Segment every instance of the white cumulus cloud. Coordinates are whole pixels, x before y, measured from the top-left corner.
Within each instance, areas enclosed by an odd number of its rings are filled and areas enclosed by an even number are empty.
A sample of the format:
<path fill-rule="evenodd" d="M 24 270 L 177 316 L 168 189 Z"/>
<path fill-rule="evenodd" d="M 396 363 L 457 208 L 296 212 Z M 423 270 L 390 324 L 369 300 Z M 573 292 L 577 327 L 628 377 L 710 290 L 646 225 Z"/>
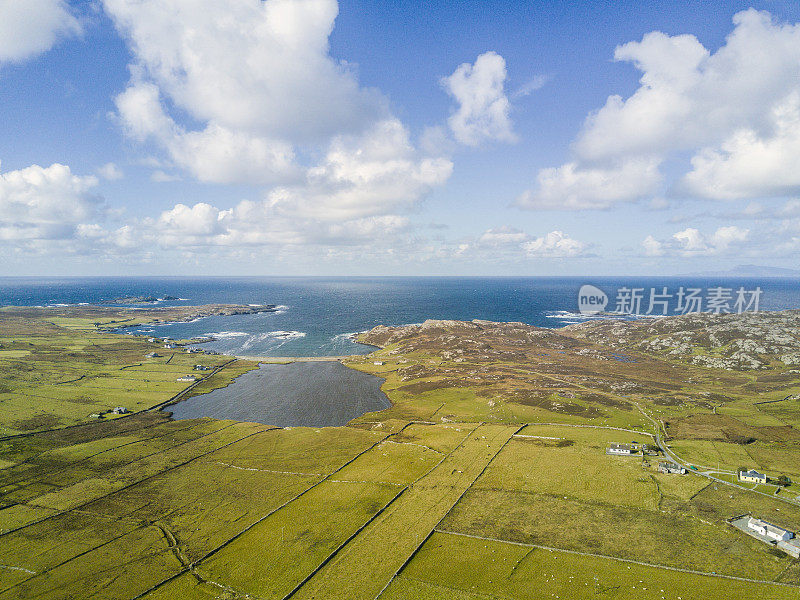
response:
<path fill-rule="evenodd" d="M 646 256 L 660 256 L 664 254 L 664 244 L 656 239 L 652 235 L 648 235 L 642 242 L 642 245 L 644 249 Z"/>
<path fill-rule="evenodd" d="M 538 237 L 530 241 L 523 243 L 522 247 L 529 256 L 552 257 L 573 257 L 578 256 L 584 253 L 587 247 L 585 243 L 574 239 L 565 234 L 561 231 L 553 231 L 541 237 Z"/>
<path fill-rule="evenodd" d="M 692 35 L 669 36 L 660 32 L 649 33 L 639 42 L 631 42 L 618 47 L 615 52 L 615 60 L 632 62 L 641 73 L 640 86 L 632 96 L 624 100 L 618 95 L 610 96 L 604 106 L 588 118 L 576 145 L 577 155 L 586 160 L 607 159 L 639 153 L 665 153 L 677 150 L 689 150 L 723 141 L 740 128 L 761 129 L 770 125 L 772 111 L 800 87 L 796 75 L 800 60 L 800 26 L 776 23 L 768 13 L 751 9 L 734 15 L 734 28 L 721 48 L 712 54 Z"/>
<path fill-rule="evenodd" d="M 478 243 L 492 246 L 510 244 L 519 244 L 529 239 L 528 234 L 523 231 L 513 227 L 506 226 L 487 229 L 478 239 Z"/>
<path fill-rule="evenodd" d="M 740 251 L 743 245 L 750 240 L 750 229 L 735 226 L 721 226 L 712 233 L 704 233 L 693 226 L 677 232 L 668 239 L 659 241 L 650 234 L 642 243 L 646 256 L 661 256 L 667 254 L 676 254 L 688 257 L 697 256 L 710 256 L 724 254 L 734 251 Z"/>
<path fill-rule="evenodd" d="M 510 117 L 511 107 L 504 88 L 507 75 L 505 59 L 495 52 L 490 51 L 478 56 L 474 64 L 465 63 L 460 65 L 453 74 L 442 79 L 442 84 L 446 90 L 458 103 L 458 107 L 448 120 L 448 124 L 458 142 L 471 146 L 476 146 L 485 141 L 497 141 L 512 142 L 516 140 Z"/>
<path fill-rule="evenodd" d="M 449 178 L 453 165 L 433 142 L 420 152 L 410 143 L 407 128 L 389 112 L 387 99 L 377 90 L 361 86 L 351 65 L 330 56 L 328 39 L 339 9 L 335 0 L 197 0 L 191 3 L 162 0 L 103 0 L 106 10 L 129 45 L 134 58 L 129 86 L 115 98 L 118 116 L 126 135 L 144 145 L 149 144 L 165 157 L 151 177 L 156 181 L 172 180 L 172 168 L 182 169 L 201 182 L 277 186 L 267 192 L 269 218 L 328 221 L 377 217 L 410 208 L 433 187 L 443 184 Z M 259 237 L 252 231 L 246 238 Z"/>
<path fill-rule="evenodd" d="M 240 248 L 245 247 L 265 247 L 274 248 L 320 246 L 343 246 L 370 243 L 380 244 L 389 238 L 404 231 L 408 226 L 408 217 L 396 215 L 384 215 L 327 222 L 311 219 L 288 219 L 277 213 L 268 201 L 243 201 L 230 209 L 221 209 L 206 203 L 198 203 L 192 206 L 177 204 L 172 209 L 162 212 L 156 219 L 147 219 L 139 225 L 137 232 L 140 238 L 152 240 L 163 248 L 179 248 L 210 249 L 216 247 Z"/>
<path fill-rule="evenodd" d="M 396 118 L 380 122 L 361 136 L 340 136 L 333 140 L 325 157 L 320 164 L 307 170 L 304 182 L 300 185 L 274 189 L 268 196 L 270 204 L 278 213 L 322 220 L 352 219 L 389 213 L 402 208 L 408 208 L 434 187 L 445 183 L 452 171 L 452 161 L 442 158 L 421 156 L 410 143 L 407 129 Z"/>
<path fill-rule="evenodd" d="M 128 41 L 135 58 L 131 85 L 116 101 L 125 129 L 137 139 L 154 139 L 174 161 L 203 181 L 264 183 L 294 175 L 291 168 L 294 145 L 325 142 L 336 134 L 359 132 L 387 114 L 385 98 L 375 90 L 360 87 L 352 69 L 345 63 L 332 59 L 328 52 L 328 41 L 338 10 L 336 0 L 200 0 L 190 3 L 167 0 L 104 0 L 105 9 Z M 183 110 L 200 128 L 180 124 L 176 114 Z"/>
<path fill-rule="evenodd" d="M 7 241 L 60 240 L 75 237 L 79 226 L 97 218 L 102 213 L 102 199 L 92 192 L 99 182 L 95 176 L 78 176 L 73 174 L 68 166 L 56 163 L 48 167 L 34 165 L 21 169 L 0 173 L 0 239 Z"/>
<path fill-rule="evenodd" d="M 631 63 L 641 72 L 640 85 L 629 98 L 611 94 L 604 105 L 586 118 L 583 128 L 573 145 L 574 159 L 560 168 L 539 171 L 538 188 L 526 194 L 535 201 L 520 204 L 537 209 L 536 197 L 549 198 L 549 205 L 562 202 L 573 208 L 605 207 L 611 203 L 649 196 L 656 186 L 652 177 L 634 175 L 629 184 L 617 190 L 608 187 L 598 203 L 573 201 L 576 175 L 582 173 L 601 181 L 613 180 L 626 163 L 648 161 L 657 168 L 665 161 L 692 152 L 692 170 L 680 179 L 676 190 L 697 197 L 726 199 L 780 196 L 800 192 L 800 117 L 800 78 L 800 24 L 779 23 L 768 13 L 750 9 L 734 15 L 733 28 L 722 46 L 712 53 L 693 35 L 670 36 L 657 31 L 646 34 L 642 39 L 616 47 L 614 59 Z"/>
<path fill-rule="evenodd" d="M 127 133 L 132 137 L 142 142 L 152 140 L 168 153 L 173 161 L 193 174 L 200 181 L 218 183 L 268 183 L 287 176 L 295 172 L 293 148 L 288 143 L 256 136 L 247 131 L 229 129 L 216 123 L 210 123 L 202 130 L 188 131 L 170 118 L 165 112 L 161 101 L 158 87 L 152 83 L 134 82 L 121 94 L 116 97 L 115 102 Z"/>
<path fill-rule="evenodd" d="M 523 208 L 561 210 L 596 209 L 607 208 L 619 202 L 637 200 L 655 192 L 661 181 L 661 175 L 658 168 L 659 162 L 653 159 L 633 159 L 624 160 L 619 166 L 608 168 L 583 166 L 575 162 L 568 163 L 558 168 L 548 168 L 540 170 L 537 176 L 537 188 L 524 192 L 517 200 L 517 205 Z"/>
<path fill-rule="evenodd" d="M 53 47 L 59 38 L 77 35 L 83 31 L 78 20 L 71 13 L 65 0 L 0 0 L 0 65 L 4 62 L 19 62 L 42 53 Z"/>
<path fill-rule="evenodd" d="M 692 169 L 683 179 L 683 187 L 688 193 L 704 197 L 727 200 L 744 198 L 785 196 L 800 193 L 800 90 L 792 94 L 785 102 L 776 106 L 772 112 L 772 121 L 763 133 L 751 127 L 737 130 L 721 144 L 719 149 L 705 148 L 691 159 Z"/>

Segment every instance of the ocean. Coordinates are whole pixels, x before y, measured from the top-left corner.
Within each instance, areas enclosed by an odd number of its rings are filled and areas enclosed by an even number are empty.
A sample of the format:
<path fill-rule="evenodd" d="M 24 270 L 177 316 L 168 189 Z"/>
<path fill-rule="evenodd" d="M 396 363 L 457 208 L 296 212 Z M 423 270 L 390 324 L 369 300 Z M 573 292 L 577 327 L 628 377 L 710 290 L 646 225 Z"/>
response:
<path fill-rule="evenodd" d="M 179 339 L 211 335 L 217 340 L 202 346 L 225 353 L 249 356 L 322 356 L 368 353 L 373 348 L 351 342 L 352 334 L 380 325 L 416 324 L 428 319 L 517 321 L 551 329 L 595 317 L 578 313 L 578 291 L 587 283 L 606 293 L 612 311 L 623 290 L 642 290 L 632 294 L 641 298 L 641 312 L 647 311 L 653 293 L 657 301 L 651 315 L 681 313 L 678 303 L 681 287 L 686 294 L 692 288 L 708 303 L 711 295 L 728 298 L 723 308 L 736 312 L 737 290 L 742 289 L 748 294 L 760 288 L 759 310 L 800 309 L 800 279 L 776 278 L 566 277 L 192 277 L 0 278 L 0 305 L 39 306 L 110 302 L 117 298 L 136 296 L 176 297 L 180 300 L 160 301 L 156 306 L 195 305 L 213 303 L 269 304 L 279 305 L 277 312 L 201 319 L 191 322 L 123 330 L 125 334 L 138 334 Z"/>

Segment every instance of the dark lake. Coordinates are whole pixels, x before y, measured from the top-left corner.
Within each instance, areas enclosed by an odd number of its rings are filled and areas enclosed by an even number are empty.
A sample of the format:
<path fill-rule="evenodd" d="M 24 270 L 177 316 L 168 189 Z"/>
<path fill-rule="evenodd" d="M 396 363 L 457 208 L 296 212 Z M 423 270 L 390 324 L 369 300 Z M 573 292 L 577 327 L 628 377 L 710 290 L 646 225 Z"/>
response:
<path fill-rule="evenodd" d="M 174 419 L 209 417 L 261 423 L 283 427 L 292 426 L 341 426 L 364 413 L 387 408 L 392 404 L 380 389 L 383 379 L 348 368 L 337 361 L 323 362 L 300 362 L 283 365 L 275 364 L 263 364 L 257 369 L 243 374 L 226 387 L 192 397 L 169 407 Z"/>

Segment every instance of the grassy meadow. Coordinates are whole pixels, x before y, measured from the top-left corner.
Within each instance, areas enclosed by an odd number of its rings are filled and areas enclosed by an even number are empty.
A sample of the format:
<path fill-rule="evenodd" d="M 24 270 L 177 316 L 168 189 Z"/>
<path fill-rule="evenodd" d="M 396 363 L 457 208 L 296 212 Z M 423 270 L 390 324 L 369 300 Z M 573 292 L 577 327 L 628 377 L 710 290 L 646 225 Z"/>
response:
<path fill-rule="evenodd" d="M 792 502 L 796 483 L 776 496 L 771 485 L 755 490 L 711 480 L 701 474 L 669 475 L 656 472 L 660 456 L 609 456 L 605 450 L 611 442 L 652 443 L 655 432 L 663 431 L 680 459 L 723 473 L 744 466 L 799 479 L 800 440 L 794 427 L 800 416 L 800 401 L 783 399 L 797 382 L 787 368 L 774 364 L 772 374 L 709 368 L 651 352 L 608 353 L 599 338 L 590 342 L 562 333 L 528 333 L 520 328 L 475 330 L 446 326 L 384 343 L 374 355 L 346 359 L 348 366 L 381 376 L 393 407 L 357 418 L 345 427 L 295 427 L 206 419 L 174 421 L 157 407 L 184 392 L 195 395 L 224 385 L 256 364 L 227 357 L 167 350 L 140 338 L 109 332 L 108 327 L 155 318 L 130 311 L 87 308 L 86 315 L 72 310 L 0 311 L 0 599 L 337 599 L 454 599 L 627 598 L 687 600 L 713 597 L 783 599 L 800 595 L 800 562 L 734 528 L 726 520 L 748 512 L 790 529 L 800 529 L 800 504 Z M 218 369 L 195 385 L 175 381 L 197 363 Z M 132 411 L 125 415 L 89 416 L 121 405 Z"/>

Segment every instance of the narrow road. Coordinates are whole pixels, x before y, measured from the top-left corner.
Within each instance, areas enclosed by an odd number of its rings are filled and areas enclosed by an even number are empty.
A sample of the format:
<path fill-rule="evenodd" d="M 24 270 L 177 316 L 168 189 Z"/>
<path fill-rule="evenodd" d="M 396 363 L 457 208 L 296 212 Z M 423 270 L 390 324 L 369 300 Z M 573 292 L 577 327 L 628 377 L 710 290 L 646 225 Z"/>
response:
<path fill-rule="evenodd" d="M 656 433 L 654 437 L 656 443 L 665 456 L 691 473 L 695 474 L 720 483 L 746 491 L 760 494 L 770 498 L 774 498 L 787 504 L 798 506 L 800 502 L 781 497 L 745 487 L 713 476 L 711 470 L 701 471 L 691 468 L 693 466 L 681 459 L 667 447 L 662 438 L 661 434 L 663 430 L 663 423 L 656 420 L 643 410 L 639 404 L 635 403 L 636 406 L 643 415 L 653 423 Z"/>

